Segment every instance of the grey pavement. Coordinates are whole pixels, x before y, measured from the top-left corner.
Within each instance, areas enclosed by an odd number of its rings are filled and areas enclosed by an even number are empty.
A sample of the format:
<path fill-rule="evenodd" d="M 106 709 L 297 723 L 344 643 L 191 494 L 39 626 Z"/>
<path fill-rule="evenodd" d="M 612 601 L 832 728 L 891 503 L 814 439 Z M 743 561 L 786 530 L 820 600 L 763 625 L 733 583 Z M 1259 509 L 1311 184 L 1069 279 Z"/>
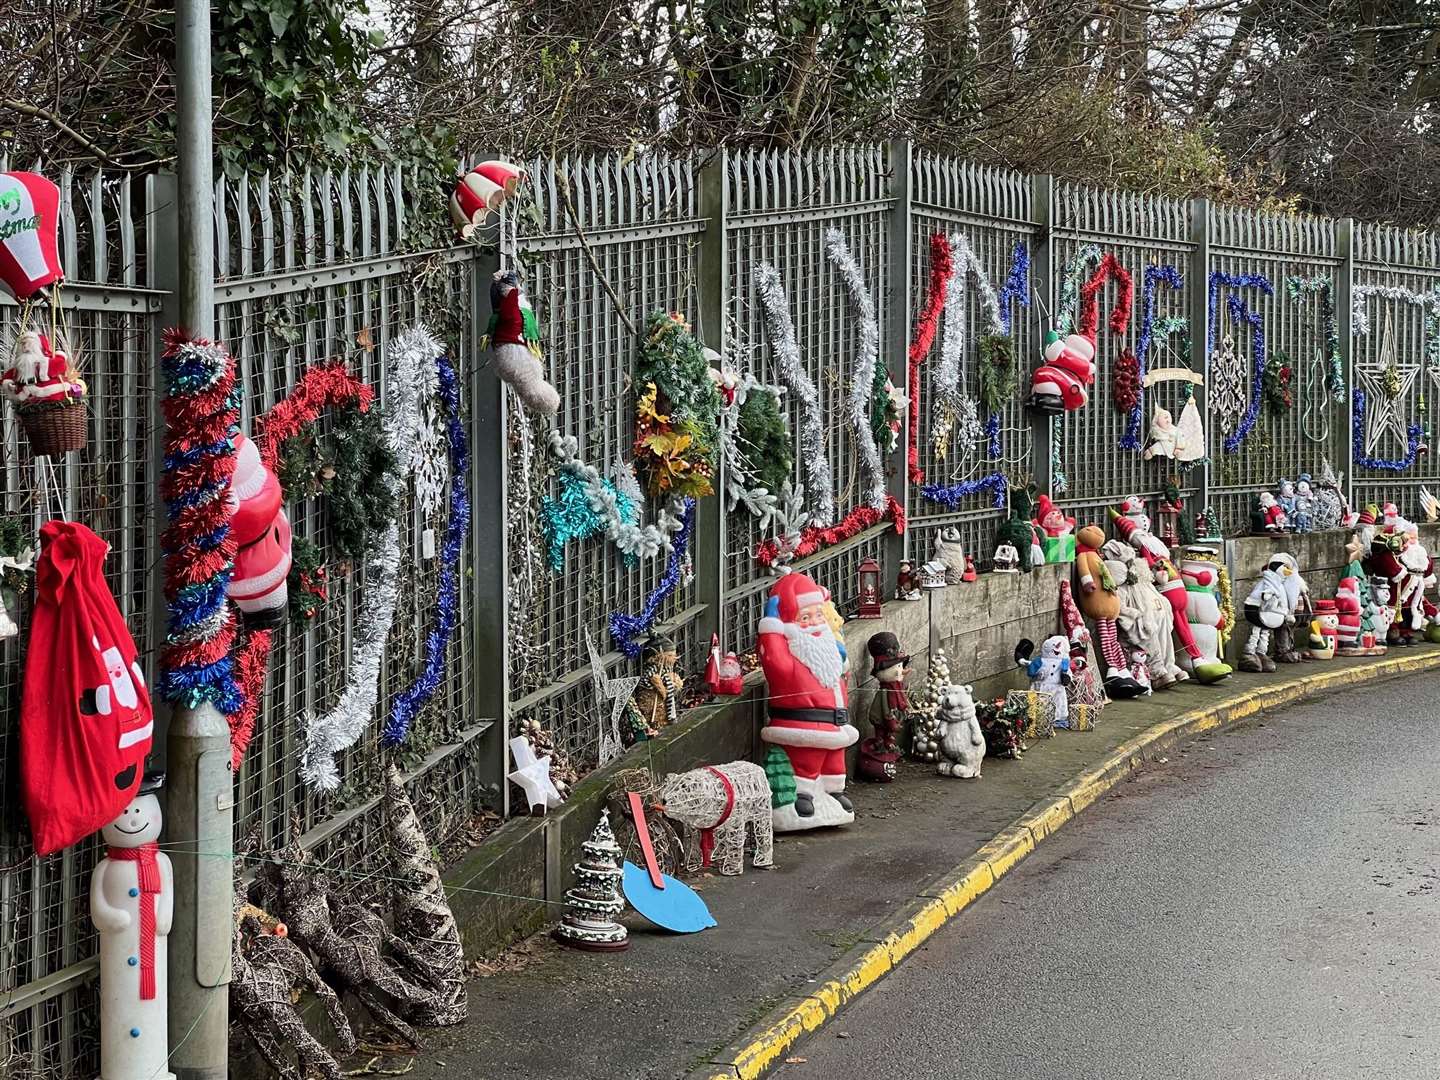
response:
<path fill-rule="evenodd" d="M 1134 776 L 1054 838 L 823 1030 L 793 1048 L 780 1080 L 970 1078 L 1032 1080 L 1416 1080 L 1440 1076 L 1440 758 L 1436 736 L 1440 677 L 1424 674 L 1335 695 L 1189 745 Z"/>

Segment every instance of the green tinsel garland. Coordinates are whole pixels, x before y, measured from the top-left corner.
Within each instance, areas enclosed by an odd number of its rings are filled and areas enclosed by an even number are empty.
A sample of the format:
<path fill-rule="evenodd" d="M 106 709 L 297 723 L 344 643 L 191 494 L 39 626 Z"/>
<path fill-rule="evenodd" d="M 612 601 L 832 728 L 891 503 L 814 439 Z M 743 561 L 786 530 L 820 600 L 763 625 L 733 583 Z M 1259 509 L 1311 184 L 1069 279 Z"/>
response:
<path fill-rule="evenodd" d="M 398 472 L 399 464 L 385 442 L 380 409 L 374 406 L 364 413 L 353 405 L 335 411 L 328 432 L 320 436 L 310 431 L 287 440 L 282 444 L 276 471 L 288 502 L 324 495 L 330 543 L 335 554 L 346 559 L 360 559 L 369 553 L 383 531 L 383 524 L 395 516 L 397 506 L 389 486 L 380 479 Z"/>
<path fill-rule="evenodd" d="M 772 391 L 756 387 L 750 391 L 740 409 L 736 433 L 744 459 L 753 470 L 752 482 L 777 495 L 791 477 L 793 466 L 793 447 L 787 424 L 780 411 L 778 399 Z"/>
<path fill-rule="evenodd" d="M 1013 341 L 1008 337 L 995 334 L 986 334 L 981 337 L 979 343 L 979 403 L 983 416 L 992 416 L 999 413 L 1013 400 L 1018 384 Z"/>

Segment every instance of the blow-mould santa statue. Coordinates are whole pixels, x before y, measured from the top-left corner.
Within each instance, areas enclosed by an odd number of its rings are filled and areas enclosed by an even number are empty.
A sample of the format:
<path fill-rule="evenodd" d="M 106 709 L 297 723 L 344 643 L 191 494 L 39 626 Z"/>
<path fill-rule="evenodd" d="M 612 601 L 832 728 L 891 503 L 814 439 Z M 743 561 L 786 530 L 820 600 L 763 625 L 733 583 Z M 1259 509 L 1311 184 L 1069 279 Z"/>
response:
<path fill-rule="evenodd" d="M 236 457 L 230 497 L 234 509 L 230 527 L 238 545 L 233 573 L 226 591 L 250 627 L 275 627 L 284 620 L 288 602 L 287 578 L 291 567 L 292 549 L 291 527 L 282 506 L 284 493 L 275 474 L 265 466 L 255 443 L 238 433 L 234 438 Z"/>
<path fill-rule="evenodd" d="M 1094 379 L 1096 347 L 1092 339 L 1082 334 L 1071 334 L 1063 338 L 1052 331 L 1047 336 L 1044 351 L 1044 363 L 1033 372 L 1028 406 L 1047 413 L 1057 413 L 1077 410 L 1088 402 L 1088 388 Z"/>
<path fill-rule="evenodd" d="M 759 656 L 767 680 L 768 722 L 761 732 L 761 739 L 784 750 L 794 774 L 795 800 L 773 810 L 774 830 L 782 832 L 848 824 L 854 820 L 853 806 L 843 793 L 846 785 L 845 749 L 858 740 L 858 730 L 849 722 L 846 653 L 825 615 L 829 592 L 802 573 L 784 574 L 770 590 L 758 635 Z"/>

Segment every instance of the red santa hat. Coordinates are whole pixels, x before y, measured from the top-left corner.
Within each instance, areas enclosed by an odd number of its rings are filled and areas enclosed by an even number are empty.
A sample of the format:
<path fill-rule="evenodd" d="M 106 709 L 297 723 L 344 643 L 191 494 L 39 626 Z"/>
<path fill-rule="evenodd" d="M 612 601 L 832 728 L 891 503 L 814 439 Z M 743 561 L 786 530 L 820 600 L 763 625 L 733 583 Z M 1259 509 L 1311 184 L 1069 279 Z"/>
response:
<path fill-rule="evenodd" d="M 771 588 L 769 596 L 779 598 L 779 619 L 784 623 L 794 623 L 798 618 L 801 609 L 815 604 L 822 603 L 830 598 L 830 593 L 803 573 L 793 572 L 781 577 Z"/>
<path fill-rule="evenodd" d="M 1034 520 L 1038 522 L 1043 522 L 1047 515 L 1057 510 L 1048 494 L 1041 493 L 1037 496 Z"/>

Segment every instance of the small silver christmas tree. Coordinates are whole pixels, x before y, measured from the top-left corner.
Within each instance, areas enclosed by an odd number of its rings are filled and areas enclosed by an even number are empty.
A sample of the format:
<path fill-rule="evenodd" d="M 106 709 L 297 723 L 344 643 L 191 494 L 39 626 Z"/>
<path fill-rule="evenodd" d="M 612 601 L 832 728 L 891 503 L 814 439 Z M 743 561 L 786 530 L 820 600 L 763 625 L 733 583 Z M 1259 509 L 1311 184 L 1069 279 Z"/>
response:
<path fill-rule="evenodd" d="M 620 889 L 623 874 L 621 852 L 610 827 L 608 811 L 604 811 L 590 838 L 582 844 L 583 858 L 573 866 L 577 883 L 565 893 L 567 909 L 561 923 L 555 930 L 555 937 L 563 944 L 577 948 L 599 951 L 620 950 L 628 947 L 627 929 L 614 918 L 626 907 Z"/>
<path fill-rule="evenodd" d="M 948 660 L 942 649 L 936 649 L 931 656 L 927 671 L 925 684 L 910 707 L 910 756 L 916 760 L 932 763 L 937 762 L 940 737 L 940 724 L 938 719 L 939 703 L 943 691 L 950 683 Z"/>

